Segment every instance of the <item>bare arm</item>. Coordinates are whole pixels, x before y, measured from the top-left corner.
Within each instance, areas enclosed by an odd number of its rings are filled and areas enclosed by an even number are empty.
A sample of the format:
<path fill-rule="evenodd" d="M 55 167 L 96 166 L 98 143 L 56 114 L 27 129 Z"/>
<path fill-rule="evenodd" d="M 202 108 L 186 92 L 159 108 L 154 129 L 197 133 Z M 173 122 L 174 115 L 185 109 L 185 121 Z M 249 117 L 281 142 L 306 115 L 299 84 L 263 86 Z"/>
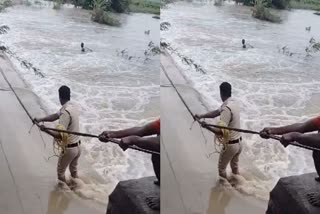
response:
<path fill-rule="evenodd" d="M 36 118 L 35 120 L 38 122 L 51 122 L 55 121 L 59 119 L 59 115 L 56 113 L 54 114 L 52 114 L 42 118 Z"/>
<path fill-rule="evenodd" d="M 129 147 L 127 146 L 135 145 L 141 148 L 153 151 L 160 152 L 160 136 L 152 137 L 145 137 L 133 136 L 129 136 L 121 139 L 121 141 L 120 146 L 125 150 Z"/>
<path fill-rule="evenodd" d="M 140 127 L 135 127 L 127 129 L 116 131 L 114 131 L 104 132 L 103 135 L 107 135 L 107 137 L 112 138 L 121 138 L 129 136 L 140 136 L 140 137 L 153 135 L 157 134 L 156 131 L 152 125 L 152 124 L 149 123 L 144 126 Z"/>
<path fill-rule="evenodd" d="M 222 129 L 214 128 L 216 127 L 212 127 L 206 126 L 204 123 L 203 127 L 217 135 L 222 135 L 223 134 L 221 130 Z"/>
<path fill-rule="evenodd" d="M 297 135 L 294 140 L 295 141 L 301 144 L 309 146 L 315 147 L 320 149 L 320 134 L 299 134 L 301 135 Z"/>
<path fill-rule="evenodd" d="M 265 131 L 266 129 L 269 134 L 277 135 L 281 135 L 292 132 L 296 132 L 303 133 L 310 132 L 318 130 L 318 129 L 311 120 L 306 121 L 308 122 L 300 123 L 296 123 L 291 125 L 279 127 L 272 127 L 264 129 Z"/>
<path fill-rule="evenodd" d="M 43 131 L 48 134 L 52 136 L 54 138 L 61 140 L 62 138 L 60 133 L 50 130 L 48 130 L 44 129 Z"/>
<path fill-rule="evenodd" d="M 154 151 L 160 152 L 160 137 L 158 136 L 156 137 L 148 137 L 136 139 L 138 140 L 133 144 L 141 148 L 149 150 Z"/>
<path fill-rule="evenodd" d="M 319 133 L 315 134 L 304 134 L 297 132 L 292 132 L 283 135 L 280 142 L 286 147 L 291 143 L 293 142 L 297 142 L 303 145 L 309 146 L 317 148 L 320 148 L 320 135 Z"/>
<path fill-rule="evenodd" d="M 195 116 L 198 117 L 199 119 L 204 118 L 215 118 L 219 116 L 220 114 L 220 110 L 218 109 L 213 111 L 212 111 L 205 114 L 197 115 Z"/>

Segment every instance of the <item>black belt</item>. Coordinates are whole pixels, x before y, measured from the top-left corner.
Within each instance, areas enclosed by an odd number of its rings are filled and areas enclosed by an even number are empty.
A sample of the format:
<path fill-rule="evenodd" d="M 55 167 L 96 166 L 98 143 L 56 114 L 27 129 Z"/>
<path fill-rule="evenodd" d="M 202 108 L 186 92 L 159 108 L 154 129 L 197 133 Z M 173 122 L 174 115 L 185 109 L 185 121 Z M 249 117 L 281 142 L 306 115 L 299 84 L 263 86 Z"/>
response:
<path fill-rule="evenodd" d="M 69 144 L 65 147 L 70 148 L 76 147 L 80 145 L 81 145 L 81 141 L 79 141 L 79 142 L 71 144 Z"/>
<path fill-rule="evenodd" d="M 242 141 L 242 137 L 239 138 L 239 139 L 227 142 L 229 143 L 227 144 L 233 144 L 240 143 Z"/>

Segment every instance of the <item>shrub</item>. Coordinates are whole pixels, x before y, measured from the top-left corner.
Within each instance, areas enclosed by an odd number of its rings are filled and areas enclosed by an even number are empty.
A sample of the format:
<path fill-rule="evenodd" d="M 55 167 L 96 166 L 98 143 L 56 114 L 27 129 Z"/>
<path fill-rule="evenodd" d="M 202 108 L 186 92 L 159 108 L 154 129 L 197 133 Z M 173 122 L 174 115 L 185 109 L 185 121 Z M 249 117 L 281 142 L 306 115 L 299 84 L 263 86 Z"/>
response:
<path fill-rule="evenodd" d="M 290 5 L 290 0 L 272 0 L 272 5 L 278 9 L 287 9 Z"/>
<path fill-rule="evenodd" d="M 114 18 L 111 16 L 105 11 L 109 6 L 104 0 L 94 0 L 93 2 L 93 6 L 92 17 L 91 17 L 93 21 L 102 24 L 106 24 L 112 26 L 119 26 L 120 24 L 120 22 L 115 18 Z"/>
<path fill-rule="evenodd" d="M 258 19 L 267 21 L 271 22 L 275 22 L 277 23 L 281 22 L 280 17 L 279 17 L 275 15 L 270 12 L 270 9 L 267 8 L 268 2 L 264 0 L 256 0 L 255 5 L 253 9 L 253 11 L 252 16 Z"/>
<path fill-rule="evenodd" d="M 53 9 L 58 10 L 62 9 L 61 8 L 61 2 L 57 1 L 59 2 L 55 2 L 53 6 Z"/>
<path fill-rule="evenodd" d="M 114 11 L 119 13 L 128 12 L 129 10 L 129 0 L 111 0 L 111 7 Z"/>
<path fill-rule="evenodd" d="M 12 1 L 10 0 L 3 0 L 5 1 L 0 1 L 0 12 L 13 5 Z"/>

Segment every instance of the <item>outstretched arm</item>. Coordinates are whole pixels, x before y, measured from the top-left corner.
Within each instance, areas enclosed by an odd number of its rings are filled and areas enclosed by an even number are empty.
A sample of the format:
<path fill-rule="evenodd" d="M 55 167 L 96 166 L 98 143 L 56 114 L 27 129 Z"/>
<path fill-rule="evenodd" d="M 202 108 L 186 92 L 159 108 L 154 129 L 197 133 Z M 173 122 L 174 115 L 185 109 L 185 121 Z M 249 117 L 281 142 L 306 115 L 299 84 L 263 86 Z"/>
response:
<path fill-rule="evenodd" d="M 304 134 L 297 132 L 291 132 L 293 133 L 284 134 L 281 139 L 281 142 L 285 147 L 289 145 L 290 143 L 295 141 L 303 145 L 311 146 L 312 147 L 319 148 L 320 150 L 320 135 L 319 133 L 315 134 Z"/>
<path fill-rule="evenodd" d="M 61 140 L 62 139 L 61 134 L 55 131 L 43 129 L 42 131 L 43 131 L 48 134 L 52 136 L 54 138 Z"/>
<path fill-rule="evenodd" d="M 213 111 L 212 111 L 205 114 L 195 115 L 195 117 L 199 119 L 206 118 L 215 118 L 219 116 L 220 114 L 220 110 L 218 109 Z"/>
<path fill-rule="evenodd" d="M 122 138 L 120 146 L 125 150 L 129 147 L 127 146 L 135 145 L 141 148 L 153 151 L 160 152 L 160 138 L 159 136 L 153 137 L 144 137 L 134 136 L 130 136 L 128 137 Z"/>
<path fill-rule="evenodd" d="M 140 136 L 140 137 L 153 135 L 158 134 L 156 129 L 154 127 L 153 123 L 149 123 L 141 127 L 135 127 L 127 129 L 116 131 L 106 131 L 101 134 L 101 136 L 108 138 L 121 138 L 129 136 Z"/>
<path fill-rule="evenodd" d="M 55 131 L 49 130 L 46 129 L 44 125 L 41 125 L 40 128 L 40 130 L 48 134 L 54 138 L 61 140 L 62 139 L 61 134 Z"/>
<path fill-rule="evenodd" d="M 59 115 L 56 113 L 54 114 L 52 114 L 42 118 L 35 118 L 35 121 L 39 123 L 42 122 L 51 122 L 55 121 L 59 119 Z"/>
<path fill-rule="evenodd" d="M 291 125 L 279 127 L 272 127 L 264 128 L 261 132 L 261 137 L 265 137 L 265 135 L 282 135 L 287 133 L 296 132 L 303 133 L 315 131 L 319 129 L 319 127 L 317 124 L 320 120 L 319 116 L 318 118 L 312 119 L 307 121 L 303 123 L 296 123 Z"/>

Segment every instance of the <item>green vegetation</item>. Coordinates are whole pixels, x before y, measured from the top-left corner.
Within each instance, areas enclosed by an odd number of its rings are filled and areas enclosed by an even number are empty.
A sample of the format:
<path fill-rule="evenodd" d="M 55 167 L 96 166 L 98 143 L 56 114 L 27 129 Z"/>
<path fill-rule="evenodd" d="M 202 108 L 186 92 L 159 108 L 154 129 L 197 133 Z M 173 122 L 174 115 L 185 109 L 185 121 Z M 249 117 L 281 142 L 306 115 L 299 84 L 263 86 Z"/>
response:
<path fill-rule="evenodd" d="M 13 5 L 12 1 L 10 0 L 1 0 L 0 3 L 0 12 L 1 12 L 7 8 Z"/>
<path fill-rule="evenodd" d="M 129 6 L 130 13 L 131 12 L 148 13 L 156 14 L 160 14 L 160 10 L 161 2 L 156 0 L 131 0 Z"/>
<path fill-rule="evenodd" d="M 129 0 L 111 0 L 111 2 L 110 6 L 112 9 L 114 11 L 118 13 L 125 13 L 129 12 Z"/>
<path fill-rule="evenodd" d="M 160 0 L 115 0 L 107 1 L 105 0 L 107 7 L 106 5 L 105 11 L 115 12 L 120 13 L 137 12 L 141 13 L 145 13 L 160 14 Z M 94 1 L 95 0 L 72 0 L 74 5 L 80 6 L 84 9 L 93 9 Z"/>
<path fill-rule="evenodd" d="M 60 1 L 62 0 L 56 0 L 58 1 L 54 2 L 53 9 L 58 10 L 60 10 L 63 3 L 63 2 Z"/>
<path fill-rule="evenodd" d="M 290 5 L 290 0 L 266 0 L 264 1 L 265 3 L 265 7 L 272 7 L 278 9 L 285 9 L 289 7 Z M 249 6 L 254 6 L 255 4 L 255 0 L 241 0 L 237 2 L 242 2 L 244 5 Z"/>
<path fill-rule="evenodd" d="M 92 15 L 91 19 L 95 22 L 102 24 L 106 24 L 112 26 L 119 26 L 120 24 L 120 22 L 116 19 L 111 16 L 106 10 L 111 6 L 104 1 L 106 0 L 94 0 L 93 4 L 93 8 Z"/>
<path fill-rule="evenodd" d="M 303 9 L 316 10 L 320 11 L 320 0 L 291 0 L 290 4 L 290 8 L 297 9 Z"/>
<path fill-rule="evenodd" d="M 253 8 L 253 11 L 252 16 L 258 19 L 267 21 L 272 22 L 278 23 L 281 22 L 281 18 L 271 13 L 269 8 L 268 7 L 269 2 L 265 0 L 256 0 L 255 4 Z"/>
<path fill-rule="evenodd" d="M 22 4 L 29 7 L 30 6 L 32 6 L 32 3 L 28 0 L 25 1 L 24 0 Z"/>
<path fill-rule="evenodd" d="M 272 0 L 271 4 L 269 5 L 278 9 L 288 9 L 290 6 L 290 1 L 292 0 Z"/>

